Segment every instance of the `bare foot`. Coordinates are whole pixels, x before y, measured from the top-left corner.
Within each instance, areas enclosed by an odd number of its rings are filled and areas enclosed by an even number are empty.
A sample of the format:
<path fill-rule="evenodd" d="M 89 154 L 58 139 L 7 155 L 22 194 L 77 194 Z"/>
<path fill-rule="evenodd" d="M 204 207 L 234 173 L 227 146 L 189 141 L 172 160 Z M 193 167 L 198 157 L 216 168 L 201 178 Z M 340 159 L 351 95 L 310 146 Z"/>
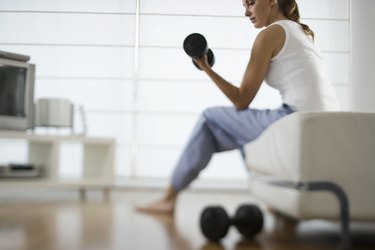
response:
<path fill-rule="evenodd" d="M 161 214 L 168 215 L 172 215 L 174 214 L 175 202 L 174 200 L 170 200 L 162 199 L 162 200 L 155 202 L 145 206 L 136 207 L 136 209 L 138 212 L 149 213 Z"/>
<path fill-rule="evenodd" d="M 163 198 L 158 201 L 157 201 L 145 206 L 137 207 L 136 208 L 137 211 L 145 213 L 151 213 L 158 214 L 169 215 L 173 216 L 175 208 L 178 192 L 171 186 L 169 186 L 166 190 Z"/>

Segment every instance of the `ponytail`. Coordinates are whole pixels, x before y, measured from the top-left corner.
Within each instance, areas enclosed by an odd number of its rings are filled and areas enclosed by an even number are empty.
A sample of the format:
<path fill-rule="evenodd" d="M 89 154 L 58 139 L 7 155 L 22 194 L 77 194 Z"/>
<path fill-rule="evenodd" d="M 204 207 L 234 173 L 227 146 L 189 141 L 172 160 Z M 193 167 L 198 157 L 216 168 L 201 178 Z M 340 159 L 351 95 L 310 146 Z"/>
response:
<path fill-rule="evenodd" d="M 314 39 L 314 33 L 309 27 L 309 26 L 300 22 L 300 16 L 298 6 L 296 2 L 296 0 L 276 0 L 278 1 L 278 5 L 281 11 L 288 19 L 300 24 L 306 35 L 312 38 L 313 41 Z"/>

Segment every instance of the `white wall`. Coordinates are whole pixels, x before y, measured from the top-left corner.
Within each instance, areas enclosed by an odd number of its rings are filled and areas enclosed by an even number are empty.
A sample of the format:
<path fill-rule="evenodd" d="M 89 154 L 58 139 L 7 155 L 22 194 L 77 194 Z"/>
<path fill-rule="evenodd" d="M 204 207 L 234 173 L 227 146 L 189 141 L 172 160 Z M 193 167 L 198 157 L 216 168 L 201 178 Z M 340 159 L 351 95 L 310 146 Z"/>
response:
<path fill-rule="evenodd" d="M 168 0 L 63 0 L 20 0 L 16 1 L 0 0 L 0 50 L 12 51 L 30 55 L 32 62 L 37 64 L 36 97 L 63 97 L 85 106 L 88 117 L 88 134 L 96 136 L 113 136 L 118 140 L 116 166 L 118 174 L 133 177 L 168 177 L 200 112 L 207 107 L 217 105 L 231 105 L 213 85 L 206 76 L 192 66 L 191 60 L 182 49 L 183 40 L 190 33 L 199 32 L 205 35 L 216 56 L 215 69 L 233 83 L 239 84 L 249 56 L 251 45 L 257 32 L 243 15 L 244 11 L 240 0 L 236 2 L 229 0 L 192 0 L 188 1 Z M 320 45 L 335 89 L 345 108 L 348 104 L 350 13 L 349 0 L 299 0 L 300 10 L 304 22 L 310 25 L 316 34 L 316 42 Z M 244 180 L 247 175 L 237 151 L 216 155 L 203 175 L 204 179 L 221 179 Z M 273 89 L 263 86 L 252 107 L 277 107 L 280 103 L 280 97 Z M 3 152 L 15 152 L 8 147 Z"/>

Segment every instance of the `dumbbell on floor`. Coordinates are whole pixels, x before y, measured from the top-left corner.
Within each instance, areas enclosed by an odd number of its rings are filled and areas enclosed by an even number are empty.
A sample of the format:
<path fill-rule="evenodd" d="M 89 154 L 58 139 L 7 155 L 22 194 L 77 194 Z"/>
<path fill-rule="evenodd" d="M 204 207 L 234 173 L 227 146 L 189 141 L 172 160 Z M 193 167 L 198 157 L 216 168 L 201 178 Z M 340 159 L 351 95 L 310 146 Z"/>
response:
<path fill-rule="evenodd" d="M 256 205 L 250 204 L 246 204 L 240 206 L 237 210 L 234 217 L 230 218 L 226 212 L 223 207 L 217 206 L 213 206 L 205 208 L 201 214 L 200 223 L 201 228 L 202 232 L 206 238 L 212 241 L 218 241 L 224 237 L 227 233 L 231 225 L 234 225 L 241 234 L 246 237 L 250 238 L 254 236 L 262 230 L 263 224 L 263 215 L 260 209 Z"/>
<path fill-rule="evenodd" d="M 185 52 L 191 57 L 194 64 L 197 68 L 201 70 L 194 60 L 195 59 L 201 58 L 207 54 L 207 56 L 208 62 L 211 67 L 214 65 L 215 61 L 215 57 L 211 49 L 208 48 L 208 44 L 204 36 L 198 33 L 192 33 L 186 37 L 183 43 L 183 47 Z"/>

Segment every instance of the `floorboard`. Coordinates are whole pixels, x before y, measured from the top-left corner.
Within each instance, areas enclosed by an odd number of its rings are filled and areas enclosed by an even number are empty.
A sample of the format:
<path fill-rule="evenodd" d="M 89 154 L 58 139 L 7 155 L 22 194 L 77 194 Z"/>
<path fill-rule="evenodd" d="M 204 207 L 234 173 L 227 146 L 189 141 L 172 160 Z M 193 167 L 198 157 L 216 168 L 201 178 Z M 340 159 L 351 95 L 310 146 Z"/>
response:
<path fill-rule="evenodd" d="M 282 225 L 282 221 L 262 207 L 265 215 L 265 225 L 263 231 L 253 239 L 243 239 L 234 227 L 230 228 L 228 234 L 219 244 L 206 241 L 200 232 L 199 223 L 200 214 L 204 207 L 210 205 L 221 205 L 232 215 L 239 205 L 245 203 L 256 203 L 246 192 L 213 192 L 192 190 L 185 192 L 180 196 L 176 213 L 174 218 L 141 214 L 134 211 L 134 207 L 138 204 L 145 204 L 161 196 L 160 190 L 141 190 L 121 189 L 112 191 L 108 200 L 104 199 L 102 192 L 88 192 L 85 200 L 81 200 L 79 192 L 71 191 L 63 191 L 59 192 L 42 190 L 0 191 L 0 250 L 69 250 L 79 249 L 134 250 L 189 250 L 193 249 L 208 250 L 234 249 L 239 250 L 247 249 L 288 250 L 315 249 L 324 250 L 338 249 L 339 235 L 339 225 L 331 222 L 315 220 L 299 223 L 295 230 L 288 226 Z M 370 223 L 352 224 L 353 234 L 353 249 L 375 249 L 375 225 Z"/>

